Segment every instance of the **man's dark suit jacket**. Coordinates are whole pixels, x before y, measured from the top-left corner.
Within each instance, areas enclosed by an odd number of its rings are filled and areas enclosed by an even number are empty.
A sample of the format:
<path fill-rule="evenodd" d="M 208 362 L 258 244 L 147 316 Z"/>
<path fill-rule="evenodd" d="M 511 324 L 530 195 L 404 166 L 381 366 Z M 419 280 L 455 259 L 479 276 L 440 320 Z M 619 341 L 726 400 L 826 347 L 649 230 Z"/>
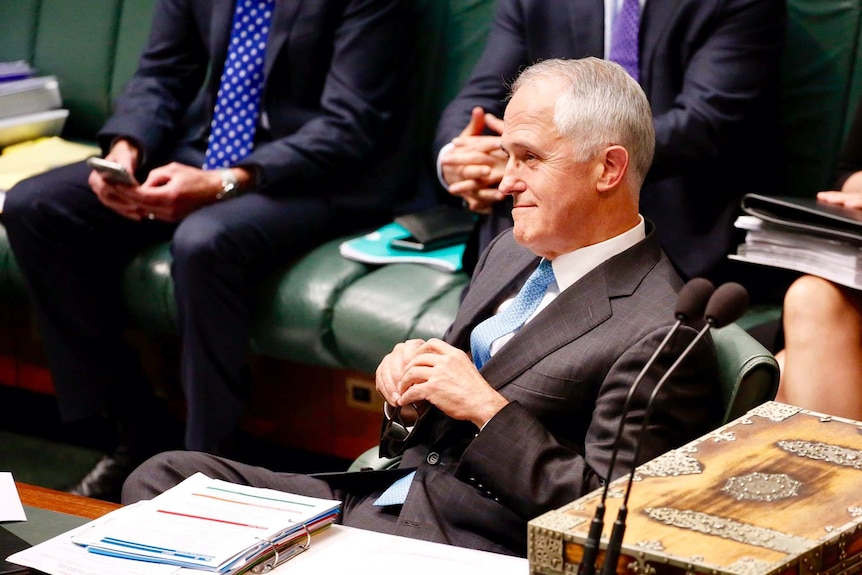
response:
<path fill-rule="evenodd" d="M 774 189 L 776 179 L 778 62 L 784 35 L 785 9 L 783 0 L 646 0 L 641 24 L 640 47 L 640 82 L 654 111 L 657 142 L 655 161 L 641 195 L 641 213 L 656 223 L 662 246 L 684 278 L 714 274 L 738 241 L 732 225 L 743 193 Z M 464 89 L 445 111 L 437 130 L 436 151 L 466 127 L 472 107 L 479 105 L 501 117 L 508 86 L 522 68 L 543 58 L 604 57 L 604 0 L 500 0 L 496 18 L 485 49 Z M 512 225 L 508 208 L 500 208 L 488 224 L 487 240 L 502 226 Z"/>
<path fill-rule="evenodd" d="M 478 433 L 474 424 L 456 421 L 433 409 L 417 430 L 416 444 L 405 451 L 400 468 L 417 467 L 417 474 L 394 528 L 395 534 L 499 552 L 526 555 L 527 520 L 563 505 L 596 488 L 605 475 L 627 390 L 672 325 L 680 280 L 651 232 L 648 238 L 599 266 L 567 289 L 502 347 L 484 366 L 481 374 L 511 402 Z M 714 347 L 706 339 L 664 384 L 651 419 L 641 457 L 648 460 L 699 435 L 718 421 L 719 400 Z M 494 242 L 477 266 L 476 273 L 445 341 L 468 351 L 471 328 L 494 312 L 498 304 L 521 286 L 540 260 L 515 242 L 510 231 Z M 615 476 L 629 472 L 647 396 L 695 332 L 689 326 L 680 333 L 639 386 L 625 429 Z M 344 524 L 381 530 L 380 509 L 371 506 L 372 496 L 353 507 L 348 505 Z"/>
<path fill-rule="evenodd" d="M 269 122 L 269 131 L 258 127 L 256 148 L 240 165 L 256 165 L 266 193 L 304 195 L 329 194 L 337 205 L 370 209 L 391 207 L 394 192 L 403 186 L 390 171 L 384 184 L 382 174 L 373 173 L 363 182 L 357 174 L 392 168 L 397 124 L 392 117 L 404 95 L 402 91 L 410 56 L 409 22 L 403 0 L 339 0 L 287 1 L 277 0 L 266 50 L 265 77 L 262 108 Z M 130 136 L 143 147 L 149 169 L 173 158 L 191 165 L 201 165 L 226 54 L 234 8 L 234 0 L 161 0 L 155 9 L 150 38 L 137 71 L 116 103 L 116 111 L 100 132 L 100 141 L 106 149 L 116 135 Z"/>
<path fill-rule="evenodd" d="M 505 344 L 482 368 L 483 377 L 510 402 L 479 431 L 472 423 L 454 420 L 433 407 L 419 423 L 397 470 L 310 475 L 280 473 L 195 452 L 163 452 L 139 468 L 125 484 L 123 503 L 153 497 L 197 471 L 231 481 L 317 497 L 343 499 L 341 521 L 346 525 L 454 545 L 523 556 L 527 554 L 527 522 L 538 515 L 564 505 L 599 487 L 608 473 L 609 461 L 627 393 L 648 359 L 671 330 L 681 281 L 650 230 L 647 238 L 595 268 L 564 291 Z M 719 422 L 721 412 L 715 351 L 707 337 L 665 382 L 657 398 L 641 451 L 642 462 L 697 437 Z M 495 312 L 500 302 L 517 291 L 540 260 L 515 242 L 510 231 L 497 238 L 478 264 L 472 283 L 445 340 L 463 350 L 469 350 L 469 335 L 474 326 Z M 647 399 L 664 373 L 693 337 L 698 326 L 684 327 L 676 334 L 639 385 L 625 423 L 615 477 L 630 471 Z M 416 473 L 403 506 L 376 507 L 373 502 L 396 478 L 414 469 Z"/>

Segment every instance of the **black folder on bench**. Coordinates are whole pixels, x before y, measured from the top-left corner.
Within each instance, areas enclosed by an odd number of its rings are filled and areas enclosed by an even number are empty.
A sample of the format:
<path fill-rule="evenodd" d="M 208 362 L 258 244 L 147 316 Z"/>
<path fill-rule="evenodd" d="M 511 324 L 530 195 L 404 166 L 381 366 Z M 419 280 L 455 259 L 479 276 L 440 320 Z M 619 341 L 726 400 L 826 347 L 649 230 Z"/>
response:
<path fill-rule="evenodd" d="M 0 527 L 0 575 L 23 574 L 31 571 L 26 567 L 22 566 L 5 561 L 5 558 L 17 552 L 30 547 L 30 544 L 1 526 Z"/>

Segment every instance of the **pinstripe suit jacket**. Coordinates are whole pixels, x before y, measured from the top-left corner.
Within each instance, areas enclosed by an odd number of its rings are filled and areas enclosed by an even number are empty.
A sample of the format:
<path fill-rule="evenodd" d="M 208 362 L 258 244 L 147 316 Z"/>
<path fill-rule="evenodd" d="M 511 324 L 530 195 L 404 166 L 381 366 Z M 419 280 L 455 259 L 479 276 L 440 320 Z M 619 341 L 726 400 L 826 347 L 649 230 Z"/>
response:
<path fill-rule="evenodd" d="M 511 402 L 478 433 L 474 425 L 456 421 L 435 410 L 416 432 L 416 444 L 405 451 L 401 467 L 417 467 L 417 474 L 399 517 L 396 534 L 488 550 L 525 555 L 527 520 L 558 507 L 599 486 L 604 477 L 627 391 L 647 360 L 673 325 L 677 290 L 682 284 L 650 230 L 647 239 L 599 266 L 566 290 L 522 329 L 482 369 L 483 376 Z M 714 348 L 706 339 L 664 385 L 654 410 L 642 454 L 644 461 L 697 436 L 718 420 L 719 402 Z M 472 283 L 445 340 L 462 349 L 469 349 L 469 333 L 476 324 L 493 313 L 500 301 L 518 288 L 538 264 L 539 258 L 515 243 L 510 231 L 497 238 L 478 264 Z M 628 417 L 615 474 L 629 471 L 646 400 L 658 379 L 693 336 L 694 328 L 683 328 L 640 385 Z M 347 522 L 375 529 L 375 521 L 361 512 Z"/>

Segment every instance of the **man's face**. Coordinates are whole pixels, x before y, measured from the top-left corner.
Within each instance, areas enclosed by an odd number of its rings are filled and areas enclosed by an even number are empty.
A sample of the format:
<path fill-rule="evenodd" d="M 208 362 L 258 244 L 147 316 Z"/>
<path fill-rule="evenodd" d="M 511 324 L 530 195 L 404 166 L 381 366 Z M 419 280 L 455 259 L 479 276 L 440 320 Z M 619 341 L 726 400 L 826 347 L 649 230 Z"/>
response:
<path fill-rule="evenodd" d="M 516 241 L 538 255 L 551 259 L 589 244 L 594 224 L 592 216 L 597 203 L 596 182 L 601 173 L 601 164 L 599 160 L 578 161 L 570 141 L 558 133 L 553 121 L 555 103 L 561 88 L 561 83 L 552 77 L 522 86 L 512 97 L 505 111 L 501 148 L 509 156 L 499 190 L 513 197 L 514 234 Z"/>

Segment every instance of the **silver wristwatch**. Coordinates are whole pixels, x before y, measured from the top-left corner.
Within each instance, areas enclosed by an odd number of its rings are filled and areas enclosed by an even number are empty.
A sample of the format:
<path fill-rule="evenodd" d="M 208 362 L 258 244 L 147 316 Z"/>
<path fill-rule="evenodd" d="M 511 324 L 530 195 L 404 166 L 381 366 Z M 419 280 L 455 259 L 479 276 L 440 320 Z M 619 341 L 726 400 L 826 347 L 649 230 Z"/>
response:
<path fill-rule="evenodd" d="M 237 196 L 241 193 L 238 183 L 238 180 L 231 169 L 220 169 L 221 185 L 221 191 L 216 195 L 216 199 L 220 201 L 227 200 Z"/>

